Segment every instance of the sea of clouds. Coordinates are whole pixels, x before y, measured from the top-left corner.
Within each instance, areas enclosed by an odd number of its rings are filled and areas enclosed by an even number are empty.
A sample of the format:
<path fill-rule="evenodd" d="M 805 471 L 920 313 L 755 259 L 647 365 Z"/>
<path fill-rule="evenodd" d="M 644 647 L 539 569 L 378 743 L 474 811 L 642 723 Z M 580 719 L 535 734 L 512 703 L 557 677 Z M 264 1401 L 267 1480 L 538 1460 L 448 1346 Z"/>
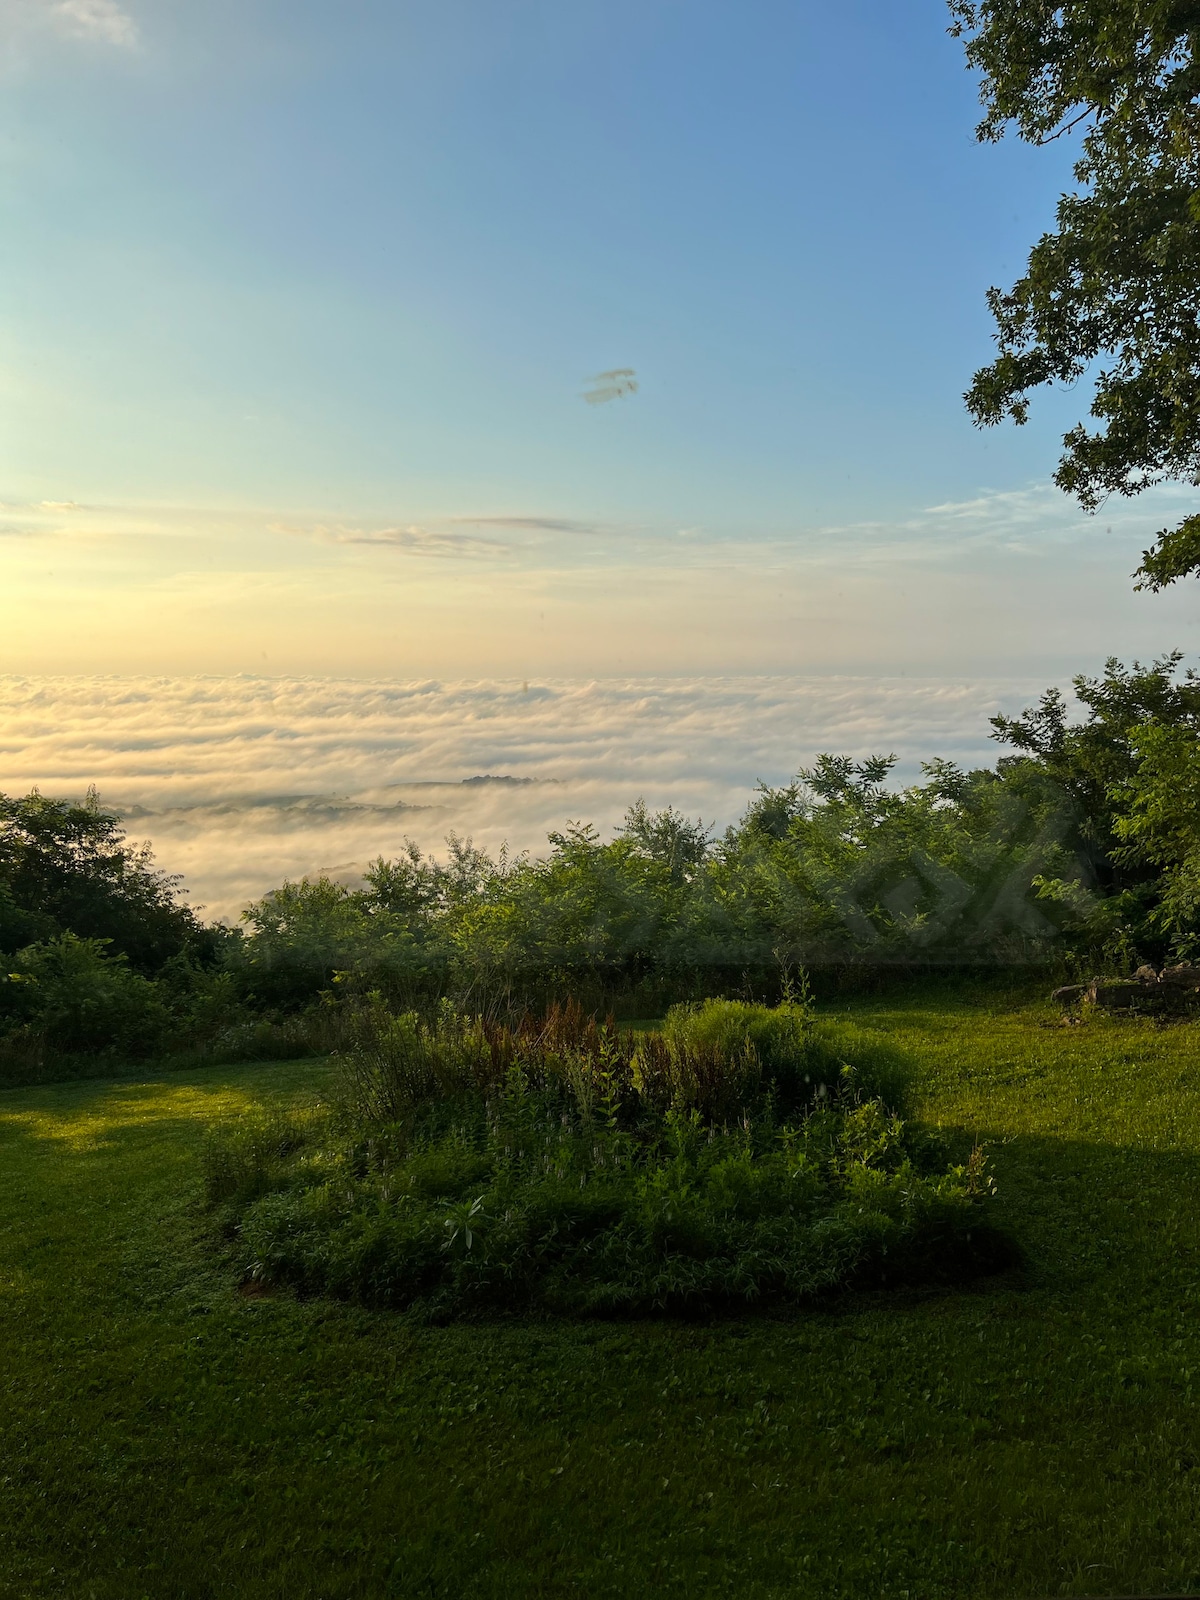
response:
<path fill-rule="evenodd" d="M 783 782 L 819 752 L 896 753 L 900 780 L 917 778 L 920 760 L 942 755 L 971 766 L 996 759 L 987 717 L 1029 705 L 1045 685 L 1040 681 L 764 677 L 517 682 L 398 682 L 290 678 L 37 678 L 0 676 L 0 792 L 80 796 L 91 786 L 125 818 L 130 837 L 152 841 L 158 863 L 183 877 L 193 902 L 211 916 L 234 920 L 244 905 L 286 878 L 324 871 L 351 882 L 375 856 L 396 854 L 406 837 L 437 853 L 452 830 L 489 849 L 544 850 L 547 832 L 571 820 L 590 821 L 609 834 L 636 797 L 655 807 L 671 804 L 720 828 L 741 815 L 758 782 Z"/>

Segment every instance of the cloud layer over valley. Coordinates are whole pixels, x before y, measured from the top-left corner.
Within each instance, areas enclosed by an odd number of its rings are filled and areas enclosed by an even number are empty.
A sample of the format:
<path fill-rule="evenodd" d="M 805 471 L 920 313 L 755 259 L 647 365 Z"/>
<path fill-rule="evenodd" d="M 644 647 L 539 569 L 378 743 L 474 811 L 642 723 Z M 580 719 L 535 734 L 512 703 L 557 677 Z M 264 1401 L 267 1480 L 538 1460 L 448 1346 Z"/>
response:
<path fill-rule="evenodd" d="M 995 759 L 986 718 L 1030 703 L 1044 685 L 1039 679 L 991 680 L 728 677 L 529 682 L 417 682 L 255 678 L 1 677 L 0 791 L 80 796 L 94 783 L 105 802 L 123 811 L 131 837 L 151 839 L 161 866 L 183 874 L 194 902 L 227 919 L 286 876 L 326 871 L 351 881 L 375 855 L 396 853 L 407 835 L 436 852 L 452 829 L 489 848 L 543 849 L 547 831 L 571 819 L 592 821 L 608 833 L 639 795 L 654 807 L 670 804 L 722 827 L 742 813 L 757 781 L 780 782 L 822 750 L 898 753 L 902 778 L 917 777 L 919 760 L 941 755 L 972 764 Z"/>

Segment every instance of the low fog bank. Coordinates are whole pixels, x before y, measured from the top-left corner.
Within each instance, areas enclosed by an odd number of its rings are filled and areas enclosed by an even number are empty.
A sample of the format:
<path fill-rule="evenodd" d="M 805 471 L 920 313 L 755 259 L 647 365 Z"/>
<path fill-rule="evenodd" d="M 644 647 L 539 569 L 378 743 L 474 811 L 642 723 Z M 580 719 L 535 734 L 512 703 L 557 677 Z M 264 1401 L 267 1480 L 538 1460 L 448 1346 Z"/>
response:
<path fill-rule="evenodd" d="M 918 777 L 920 761 L 942 755 L 968 766 L 993 762 L 999 750 L 988 738 L 990 714 L 1020 710 L 1046 686 L 1040 678 L 980 681 L 782 677 L 454 683 L 249 678 L 1 677 L 0 791 L 80 796 L 91 784 L 126 817 L 130 837 L 152 840 L 160 866 L 183 875 L 193 902 L 209 916 L 235 920 L 243 905 L 286 878 L 323 871 L 350 882 L 373 857 L 396 854 L 406 837 L 437 853 L 451 830 L 490 850 L 541 850 L 548 831 L 574 819 L 594 822 L 607 836 L 638 796 L 655 808 L 670 804 L 721 828 L 739 816 L 758 781 L 780 783 L 825 749 L 855 755 L 896 752 L 899 782 Z"/>

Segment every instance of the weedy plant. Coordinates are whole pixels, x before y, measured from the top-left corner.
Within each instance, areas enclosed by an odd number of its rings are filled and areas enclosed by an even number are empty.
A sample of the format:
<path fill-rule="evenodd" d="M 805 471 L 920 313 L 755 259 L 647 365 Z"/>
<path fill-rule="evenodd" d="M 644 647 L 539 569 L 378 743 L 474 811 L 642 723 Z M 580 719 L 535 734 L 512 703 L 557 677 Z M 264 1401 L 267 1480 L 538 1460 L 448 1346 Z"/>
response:
<path fill-rule="evenodd" d="M 864 1032 L 819 1021 L 795 1000 L 773 1008 L 716 1000 L 670 1012 L 661 1034 L 626 1034 L 569 1004 L 507 1026 L 442 1010 L 431 1022 L 372 1002 L 359 1014 L 328 1114 L 240 1128 L 212 1139 L 207 1152 L 207 1190 L 249 1278 L 446 1317 L 473 1311 L 535 1308 L 572 1313 L 683 1311 L 776 1300 L 798 1302 L 850 1285 L 955 1277 L 1008 1263 L 1012 1253 L 985 1218 L 990 1182 L 980 1150 L 961 1165 L 901 1115 L 906 1062 Z"/>

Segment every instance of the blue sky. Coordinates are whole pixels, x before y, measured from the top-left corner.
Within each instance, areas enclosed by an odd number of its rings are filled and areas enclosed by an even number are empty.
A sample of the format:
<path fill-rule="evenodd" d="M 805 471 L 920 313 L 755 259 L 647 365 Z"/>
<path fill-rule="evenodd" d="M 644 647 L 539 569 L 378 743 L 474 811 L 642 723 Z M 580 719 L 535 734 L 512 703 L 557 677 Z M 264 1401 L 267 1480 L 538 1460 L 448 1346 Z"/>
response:
<path fill-rule="evenodd" d="M 0 307 L 8 618 L 0 669 L 419 671 L 840 670 L 910 664 L 940 671 L 1013 668 L 1060 608 L 1045 597 L 1073 573 L 1096 626 L 1041 643 L 1037 663 L 1190 642 L 1191 608 L 1178 597 L 1133 599 L 1127 579 L 1162 510 L 1122 507 L 1086 524 L 1045 484 L 1084 394 L 1045 395 L 1028 427 L 977 432 L 960 396 L 991 347 L 985 288 L 1012 280 L 1069 178 L 1070 149 L 976 145 L 977 96 L 939 2 L 710 0 L 388 0 L 205 0 L 0 0 L 4 36 L 0 158 L 6 251 Z M 600 406 L 582 399 L 595 373 L 634 368 L 638 392 Z M 894 563 L 919 573 L 924 605 L 906 614 Z M 841 599 L 846 627 L 821 631 Z M 1030 639 L 990 605 L 1028 620 Z"/>

